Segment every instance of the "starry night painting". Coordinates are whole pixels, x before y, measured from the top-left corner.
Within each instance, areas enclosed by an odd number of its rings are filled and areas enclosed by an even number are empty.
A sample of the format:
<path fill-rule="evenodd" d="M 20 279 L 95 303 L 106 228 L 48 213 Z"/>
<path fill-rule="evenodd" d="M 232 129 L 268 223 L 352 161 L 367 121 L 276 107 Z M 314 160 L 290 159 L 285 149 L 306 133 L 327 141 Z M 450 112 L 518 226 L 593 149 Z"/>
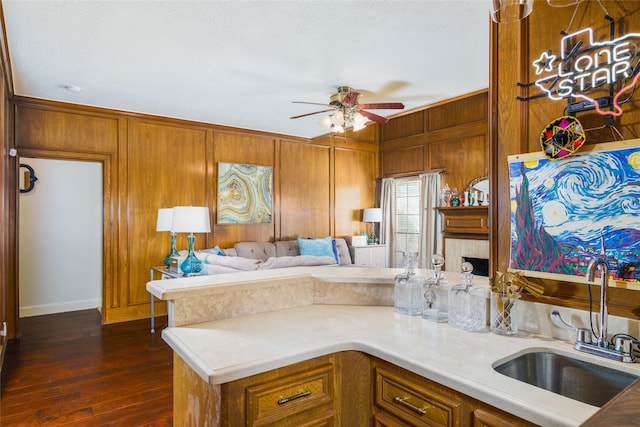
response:
<path fill-rule="evenodd" d="M 585 276 L 587 265 L 591 259 L 604 251 L 611 268 L 610 281 L 640 283 L 640 139 L 586 146 L 582 152 L 560 160 L 549 160 L 541 153 L 533 153 L 509 157 L 511 214 L 511 239 L 510 268 L 523 271 L 533 276 L 559 275 L 566 276 Z"/>

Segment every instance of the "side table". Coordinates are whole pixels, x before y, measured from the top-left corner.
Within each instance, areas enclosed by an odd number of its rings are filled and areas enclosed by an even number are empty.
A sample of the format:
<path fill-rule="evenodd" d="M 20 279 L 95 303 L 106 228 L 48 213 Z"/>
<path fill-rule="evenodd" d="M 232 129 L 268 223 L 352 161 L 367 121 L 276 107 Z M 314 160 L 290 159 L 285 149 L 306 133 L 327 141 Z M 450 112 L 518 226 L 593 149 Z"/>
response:
<path fill-rule="evenodd" d="M 382 267 L 386 267 L 386 245 L 382 244 L 375 244 L 377 245 L 355 246 L 351 246 L 350 250 L 353 264 L 359 266 Z"/>
<path fill-rule="evenodd" d="M 155 273 L 161 274 L 163 279 L 173 279 L 182 277 L 186 276 L 181 272 L 170 271 L 168 267 L 164 266 L 155 266 L 150 268 L 150 281 L 155 280 Z M 150 298 L 151 304 L 151 333 L 155 333 L 155 321 L 154 296 L 152 293 Z"/>

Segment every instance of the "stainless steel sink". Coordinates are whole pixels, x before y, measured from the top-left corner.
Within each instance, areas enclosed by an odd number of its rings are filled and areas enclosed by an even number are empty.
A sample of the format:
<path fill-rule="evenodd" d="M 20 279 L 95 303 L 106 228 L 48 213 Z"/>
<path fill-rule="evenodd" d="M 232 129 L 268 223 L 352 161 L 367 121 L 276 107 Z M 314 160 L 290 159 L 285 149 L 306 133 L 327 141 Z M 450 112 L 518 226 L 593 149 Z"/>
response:
<path fill-rule="evenodd" d="M 639 377 L 636 375 L 591 363 L 553 352 L 538 350 L 522 354 L 493 366 L 496 371 L 507 376 L 578 401 L 600 407 L 619 393 Z"/>

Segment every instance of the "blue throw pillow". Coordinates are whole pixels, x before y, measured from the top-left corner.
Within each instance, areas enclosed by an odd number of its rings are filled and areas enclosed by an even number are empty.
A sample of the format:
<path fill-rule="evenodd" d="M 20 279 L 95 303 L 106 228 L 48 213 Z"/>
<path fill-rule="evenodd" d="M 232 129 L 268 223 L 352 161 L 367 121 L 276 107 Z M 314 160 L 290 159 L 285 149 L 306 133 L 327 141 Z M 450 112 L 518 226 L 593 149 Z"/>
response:
<path fill-rule="evenodd" d="M 335 258 L 335 254 L 333 248 L 332 239 L 331 237 L 327 237 L 322 239 L 305 239 L 299 238 L 297 239 L 300 252 L 301 255 L 322 256 L 329 256 Z"/>
<path fill-rule="evenodd" d="M 336 262 L 336 263 L 340 264 L 339 253 L 337 248 L 337 244 L 335 239 L 332 239 L 332 248 Z"/>
<path fill-rule="evenodd" d="M 221 256 L 225 256 L 224 252 L 216 245 L 216 246 L 209 251 L 210 253 L 215 254 Z"/>

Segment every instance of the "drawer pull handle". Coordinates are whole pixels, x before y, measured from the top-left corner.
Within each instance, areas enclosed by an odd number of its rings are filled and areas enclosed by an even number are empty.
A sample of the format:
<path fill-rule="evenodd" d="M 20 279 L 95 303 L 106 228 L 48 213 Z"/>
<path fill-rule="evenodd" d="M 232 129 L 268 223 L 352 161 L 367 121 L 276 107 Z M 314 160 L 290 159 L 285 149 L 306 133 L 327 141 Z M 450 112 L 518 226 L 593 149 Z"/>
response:
<path fill-rule="evenodd" d="M 295 400 L 311 395 L 311 391 L 305 390 L 298 394 L 292 396 L 279 399 L 277 402 L 278 405 L 282 405 Z"/>
<path fill-rule="evenodd" d="M 426 408 L 417 407 L 409 402 L 408 403 L 409 396 L 407 396 L 403 398 L 397 396 L 394 398 L 394 402 L 395 402 L 406 407 L 420 415 L 425 415 L 427 412 Z"/>

